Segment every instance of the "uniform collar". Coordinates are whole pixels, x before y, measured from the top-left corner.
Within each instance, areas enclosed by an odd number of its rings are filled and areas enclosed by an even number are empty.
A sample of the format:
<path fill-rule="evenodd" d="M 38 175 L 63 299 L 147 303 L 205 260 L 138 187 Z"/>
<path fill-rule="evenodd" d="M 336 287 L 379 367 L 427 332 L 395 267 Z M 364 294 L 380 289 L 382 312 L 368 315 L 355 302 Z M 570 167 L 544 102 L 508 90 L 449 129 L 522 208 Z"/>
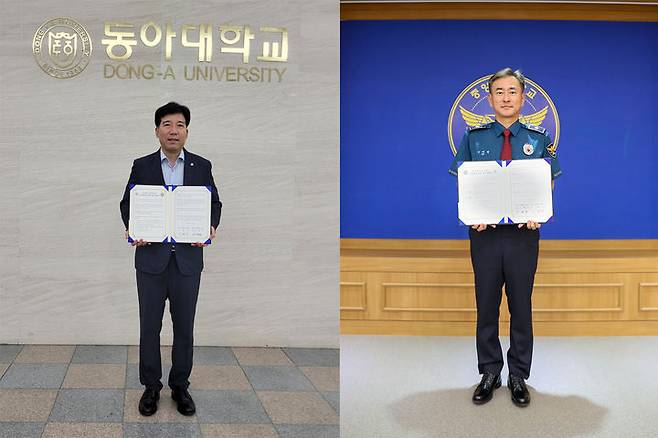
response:
<path fill-rule="evenodd" d="M 521 127 L 520 121 L 518 120 L 512 124 L 509 128 L 510 131 L 513 136 L 517 136 Z M 505 127 L 497 121 L 495 121 L 493 126 L 496 134 L 497 136 L 501 136 L 503 133 L 505 129 Z"/>

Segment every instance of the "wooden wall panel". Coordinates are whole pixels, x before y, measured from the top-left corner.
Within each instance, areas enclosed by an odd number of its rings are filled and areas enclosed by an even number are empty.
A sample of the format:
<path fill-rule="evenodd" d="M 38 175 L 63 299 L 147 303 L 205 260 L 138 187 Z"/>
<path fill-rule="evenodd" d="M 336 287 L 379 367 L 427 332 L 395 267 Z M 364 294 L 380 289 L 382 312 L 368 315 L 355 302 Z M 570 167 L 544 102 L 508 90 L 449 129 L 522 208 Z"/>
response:
<path fill-rule="evenodd" d="M 473 297 L 474 285 L 470 283 L 382 283 L 383 312 L 405 311 L 416 312 L 475 312 L 475 305 Z"/>
<path fill-rule="evenodd" d="M 372 273 L 373 285 L 377 296 L 373 310 L 376 318 L 384 320 L 458 321 L 475 321 L 475 304 L 473 279 L 471 275 L 459 273 L 447 273 L 441 274 L 417 272 Z"/>
<path fill-rule="evenodd" d="M 341 243 L 341 327 L 343 333 L 355 333 L 465 335 L 474 333 L 474 323 L 476 316 L 473 275 L 466 241 L 436 241 L 343 239 Z M 658 245 L 656 241 L 546 241 L 540 243 L 540 261 L 533 291 L 533 316 L 536 335 L 575 335 L 658 334 L 658 324 L 648 322 L 658 319 Z M 501 334 L 508 330 L 509 315 L 503 291 L 500 313 Z M 368 303 L 366 312 L 355 308 L 364 302 Z"/>
<path fill-rule="evenodd" d="M 365 273 L 349 272 L 341 273 L 340 282 L 340 310 L 342 319 L 362 319 L 366 317 L 366 312 L 368 308 L 367 295 L 366 289 L 367 285 Z"/>
<path fill-rule="evenodd" d="M 628 316 L 625 310 L 625 284 L 619 274 L 585 273 L 581 274 L 540 274 L 536 276 L 533 292 L 533 316 L 535 321 L 564 321 L 621 320 Z"/>
<path fill-rule="evenodd" d="M 654 3 L 622 2 L 599 4 L 595 2 L 586 3 L 502 2 L 404 2 L 402 3 L 360 3 L 342 4 L 340 12 L 341 20 L 577 20 L 600 21 L 638 21 L 653 22 L 658 21 L 658 6 Z"/>
<path fill-rule="evenodd" d="M 637 304 L 638 319 L 651 319 L 658 320 L 658 282 L 644 281 L 640 280 L 636 286 L 638 306 Z"/>

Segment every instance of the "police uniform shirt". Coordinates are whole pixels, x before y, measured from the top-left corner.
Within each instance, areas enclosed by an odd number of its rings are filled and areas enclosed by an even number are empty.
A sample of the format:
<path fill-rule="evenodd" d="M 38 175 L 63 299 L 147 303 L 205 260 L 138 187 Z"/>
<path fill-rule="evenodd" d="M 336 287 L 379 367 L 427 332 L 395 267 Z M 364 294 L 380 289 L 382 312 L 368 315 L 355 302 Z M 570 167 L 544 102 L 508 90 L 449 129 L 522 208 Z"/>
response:
<path fill-rule="evenodd" d="M 503 133 L 506 128 L 498 122 L 498 121 L 469 128 L 463 137 L 456 155 L 449 170 L 451 174 L 457 176 L 457 169 L 459 162 L 472 161 L 500 160 L 501 151 L 504 139 Z M 537 126 L 522 123 L 518 120 L 509 127 L 512 159 L 529 159 L 550 158 L 552 179 L 558 178 L 562 174 L 553 143 L 544 128 Z"/>

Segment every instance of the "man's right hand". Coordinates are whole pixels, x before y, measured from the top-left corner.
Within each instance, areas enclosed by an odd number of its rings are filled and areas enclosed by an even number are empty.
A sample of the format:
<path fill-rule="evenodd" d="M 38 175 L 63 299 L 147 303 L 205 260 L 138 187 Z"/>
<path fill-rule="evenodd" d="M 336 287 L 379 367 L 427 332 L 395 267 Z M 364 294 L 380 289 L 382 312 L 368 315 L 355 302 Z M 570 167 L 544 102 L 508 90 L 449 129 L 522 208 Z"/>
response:
<path fill-rule="evenodd" d="M 477 231 L 479 232 L 483 231 L 489 226 L 493 228 L 496 228 L 496 225 L 494 224 L 489 225 L 485 224 L 478 224 L 476 225 L 475 225 L 470 226 Z"/>
<path fill-rule="evenodd" d="M 131 242 L 131 245 L 134 246 L 144 246 L 149 245 L 152 243 L 142 240 L 144 239 L 139 239 L 139 240 Z M 124 237 L 127 241 L 129 237 L 129 235 L 127 229 L 124 233 Z"/>

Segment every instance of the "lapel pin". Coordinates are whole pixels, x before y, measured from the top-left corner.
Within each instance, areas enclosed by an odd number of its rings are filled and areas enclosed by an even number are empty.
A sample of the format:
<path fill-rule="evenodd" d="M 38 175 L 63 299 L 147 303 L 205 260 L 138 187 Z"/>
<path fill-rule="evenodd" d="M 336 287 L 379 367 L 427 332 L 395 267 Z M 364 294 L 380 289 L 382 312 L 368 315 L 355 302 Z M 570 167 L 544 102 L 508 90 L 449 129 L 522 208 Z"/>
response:
<path fill-rule="evenodd" d="M 192 162 L 191 161 L 190 166 L 194 166 L 194 163 Z"/>
<path fill-rule="evenodd" d="M 534 151 L 534 147 L 532 144 L 528 143 L 526 143 L 523 147 L 523 151 L 525 154 L 526 155 L 532 155 Z"/>

